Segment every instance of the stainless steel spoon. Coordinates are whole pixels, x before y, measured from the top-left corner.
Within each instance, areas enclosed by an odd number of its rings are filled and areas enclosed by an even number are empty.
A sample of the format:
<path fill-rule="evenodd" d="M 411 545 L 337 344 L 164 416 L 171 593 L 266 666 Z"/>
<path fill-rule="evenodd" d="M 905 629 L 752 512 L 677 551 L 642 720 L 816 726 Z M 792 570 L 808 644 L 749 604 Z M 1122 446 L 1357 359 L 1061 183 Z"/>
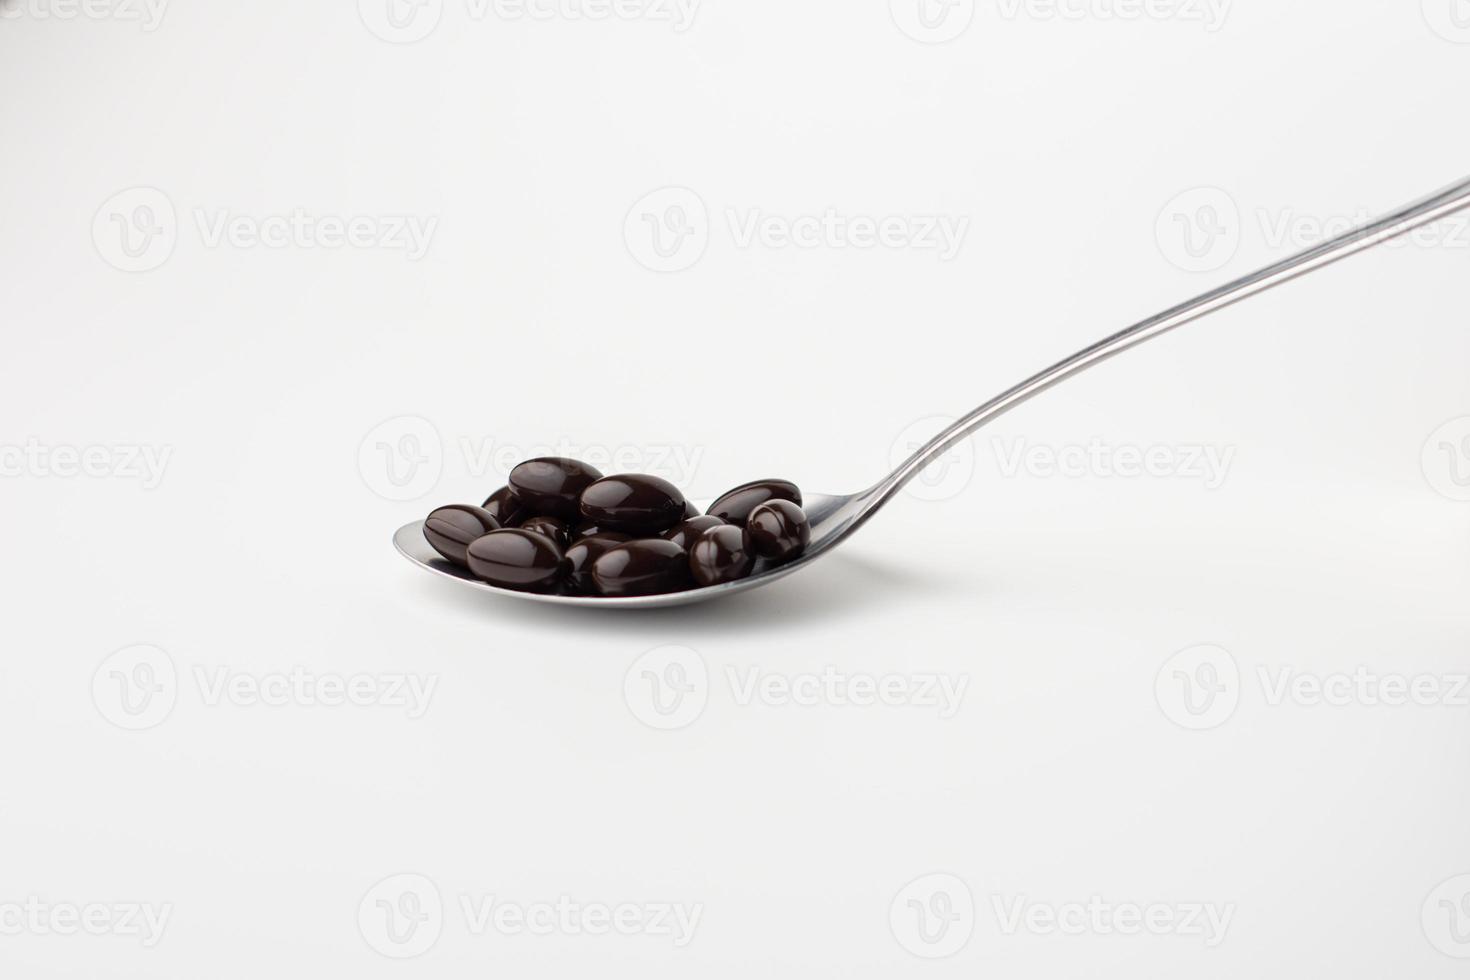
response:
<path fill-rule="evenodd" d="M 981 427 L 1055 385 L 1122 352 L 1200 318 L 1470 207 L 1469 178 L 1352 231 L 1181 304 L 1095 343 L 990 400 L 947 428 L 874 486 L 862 492 L 843 495 L 806 494 L 804 508 L 812 524 L 811 546 L 798 560 L 739 581 L 672 594 L 623 598 L 597 598 L 543 595 L 505 590 L 490 586 L 441 558 L 424 540 L 422 521 L 400 528 L 393 538 L 397 549 L 411 561 L 429 571 L 481 591 L 519 599 L 560 605 L 623 609 L 676 606 L 729 596 L 771 583 L 813 563 L 848 538 L 924 468 Z"/>

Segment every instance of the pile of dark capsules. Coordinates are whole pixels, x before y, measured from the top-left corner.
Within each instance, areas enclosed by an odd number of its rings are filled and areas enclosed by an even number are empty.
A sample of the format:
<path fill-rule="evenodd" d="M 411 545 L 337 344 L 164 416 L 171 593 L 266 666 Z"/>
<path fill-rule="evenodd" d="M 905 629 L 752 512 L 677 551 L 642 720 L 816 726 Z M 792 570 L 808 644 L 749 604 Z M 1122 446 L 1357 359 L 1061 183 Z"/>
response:
<path fill-rule="evenodd" d="M 768 567 L 788 562 L 805 552 L 812 534 L 798 487 L 784 480 L 764 480 L 741 485 L 722 496 L 702 515 L 669 481 L 646 475 L 605 476 L 578 460 L 540 457 L 517 465 L 510 474 L 508 485 L 493 493 L 481 506 L 453 505 L 437 509 L 425 520 L 424 533 L 429 544 L 448 561 L 496 587 L 521 591 L 597 597 L 625 597 L 664 594 L 736 581 L 749 576 L 760 559 Z"/>

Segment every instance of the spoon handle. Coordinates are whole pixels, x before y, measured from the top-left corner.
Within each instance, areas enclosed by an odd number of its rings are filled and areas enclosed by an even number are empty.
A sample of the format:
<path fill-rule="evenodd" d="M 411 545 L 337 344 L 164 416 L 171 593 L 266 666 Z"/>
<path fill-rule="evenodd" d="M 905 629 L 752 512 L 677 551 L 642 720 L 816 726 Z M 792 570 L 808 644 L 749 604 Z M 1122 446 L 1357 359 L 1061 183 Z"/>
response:
<path fill-rule="evenodd" d="M 1470 207 L 1470 177 L 1438 192 L 1400 208 L 1346 234 L 1323 243 L 1165 311 L 1091 345 L 990 400 L 951 425 L 900 465 L 895 471 L 862 496 L 872 510 L 888 499 L 943 453 L 987 423 L 1063 381 L 1114 356 L 1183 325 Z"/>

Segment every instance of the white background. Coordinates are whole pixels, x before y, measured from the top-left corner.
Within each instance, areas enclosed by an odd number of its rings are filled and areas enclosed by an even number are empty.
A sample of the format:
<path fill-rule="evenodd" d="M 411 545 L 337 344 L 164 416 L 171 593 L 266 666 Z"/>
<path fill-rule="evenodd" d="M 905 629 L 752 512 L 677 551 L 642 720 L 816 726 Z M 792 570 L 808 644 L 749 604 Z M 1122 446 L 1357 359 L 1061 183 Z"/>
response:
<path fill-rule="evenodd" d="M 564 4 L 535 19 L 510 5 L 353 3 L 144 5 L 7 0 L 0 24 L 0 217 L 4 644 L 0 659 L 0 972 L 15 977 L 501 976 L 1460 977 L 1470 945 L 1470 705 L 1457 685 L 1470 668 L 1469 224 L 1354 259 L 1129 354 L 1004 418 L 829 558 L 771 589 L 661 615 L 574 614 L 479 596 L 419 573 L 391 551 L 391 531 L 442 503 L 481 500 L 515 460 L 549 446 L 623 455 L 704 497 L 767 474 L 830 493 L 867 487 L 910 441 L 1086 342 L 1315 240 L 1316 229 L 1398 205 L 1469 173 L 1470 6 L 1456 0 L 1364 0 L 934 3 L 928 30 L 906 0 L 703 2 L 687 24 L 632 2 L 630 20 Z M 514 933 L 465 915 L 490 897 L 516 910 L 542 903 L 699 909 L 691 942 L 669 934 Z M 752 215 L 783 227 L 829 211 L 845 220 L 964 221 L 959 251 L 743 237 Z M 835 688 L 804 704 L 742 688 L 752 671 L 776 685 L 829 669 L 916 696 L 862 705 Z M 1159 910 L 1162 934 L 1045 928 L 1045 915 L 1085 903 Z M 247 687 L 294 673 L 305 683 L 359 678 L 368 704 L 323 705 L 304 687 L 262 704 Z M 684 667 L 691 701 L 667 718 L 648 697 L 670 661 Z M 1275 685 L 1364 675 L 1335 705 Z M 668 261 L 654 254 L 645 214 L 690 231 Z M 418 932 L 383 931 L 406 890 L 425 901 Z M 917 694 L 936 675 L 964 690 L 951 718 Z M 102 935 L 58 935 L 54 915 L 91 906 Z M 130 902 L 169 916 L 151 939 L 115 916 Z M 1422 674 L 1429 704 L 1385 704 L 1376 696 Z M 1187 928 L 1192 904 L 1230 914 L 1223 936 Z M 1154 447 L 1153 475 L 1121 475 L 1105 461 Z M 394 246 L 401 218 L 432 229 L 422 256 Z M 417 713 L 391 690 L 405 674 L 434 688 Z M 307 231 L 266 246 L 250 236 L 294 215 Z M 1188 460 L 1207 449 L 1230 463 L 1212 479 Z M 356 245 L 333 240 L 333 223 L 364 217 Z"/>

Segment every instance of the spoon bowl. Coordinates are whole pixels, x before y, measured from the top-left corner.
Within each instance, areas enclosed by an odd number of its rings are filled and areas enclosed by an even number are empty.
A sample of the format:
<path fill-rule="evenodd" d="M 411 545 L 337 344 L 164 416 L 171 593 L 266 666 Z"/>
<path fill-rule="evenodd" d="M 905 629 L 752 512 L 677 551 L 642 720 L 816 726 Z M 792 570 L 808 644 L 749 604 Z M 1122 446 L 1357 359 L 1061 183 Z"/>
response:
<path fill-rule="evenodd" d="M 476 578 L 469 571 L 446 560 L 429 545 L 423 534 L 424 521 L 418 521 L 405 525 L 395 533 L 393 541 L 400 554 L 419 567 L 482 592 L 513 598 L 560 605 L 605 608 L 656 608 L 686 605 L 732 595 L 771 583 L 807 566 L 846 536 L 844 521 L 861 495 L 838 495 L 804 494 L 804 510 L 811 525 L 811 541 L 806 551 L 796 559 L 778 566 L 760 560 L 751 575 L 736 581 L 673 593 L 632 597 L 595 597 L 531 593 L 500 588 Z M 699 505 L 702 512 L 713 501 L 705 501 Z"/>
<path fill-rule="evenodd" d="M 984 403 L 937 435 L 879 483 L 865 492 L 848 495 L 805 494 L 803 508 L 811 524 L 812 538 L 806 551 L 796 559 L 778 567 L 759 561 L 750 577 L 732 582 L 661 595 L 610 598 L 535 594 L 493 587 L 440 557 L 425 541 L 422 522 L 411 523 L 395 533 L 394 544 L 404 556 L 424 569 L 485 592 L 551 604 L 627 609 L 679 606 L 732 595 L 773 582 L 807 566 L 851 535 L 926 467 L 979 428 L 1065 380 L 1174 329 L 1470 207 L 1469 178 L 1376 219 L 1355 230 L 1301 252 L 1108 336 Z"/>

